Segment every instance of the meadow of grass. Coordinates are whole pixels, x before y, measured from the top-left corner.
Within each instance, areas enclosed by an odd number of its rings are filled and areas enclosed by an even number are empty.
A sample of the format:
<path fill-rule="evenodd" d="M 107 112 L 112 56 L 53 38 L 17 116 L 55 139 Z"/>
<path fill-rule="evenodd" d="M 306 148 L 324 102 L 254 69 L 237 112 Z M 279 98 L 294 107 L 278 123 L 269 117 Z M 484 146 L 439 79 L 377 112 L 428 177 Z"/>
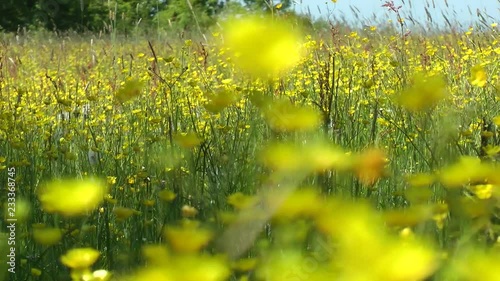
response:
<path fill-rule="evenodd" d="M 499 46 L 498 26 L 493 25 L 480 32 L 473 30 L 427 34 L 381 31 L 374 26 L 344 34 L 333 26 L 326 36 L 304 35 L 285 25 L 252 19 L 234 24 L 204 40 L 120 39 L 88 35 L 84 38 L 46 34 L 2 35 L 0 54 L 0 174 L 4 220 L 1 239 L 2 265 L 12 246 L 8 242 L 10 219 L 15 218 L 15 274 L 9 273 L 10 280 L 413 280 L 500 280 L 500 216 L 500 170 L 498 166 L 500 113 Z"/>

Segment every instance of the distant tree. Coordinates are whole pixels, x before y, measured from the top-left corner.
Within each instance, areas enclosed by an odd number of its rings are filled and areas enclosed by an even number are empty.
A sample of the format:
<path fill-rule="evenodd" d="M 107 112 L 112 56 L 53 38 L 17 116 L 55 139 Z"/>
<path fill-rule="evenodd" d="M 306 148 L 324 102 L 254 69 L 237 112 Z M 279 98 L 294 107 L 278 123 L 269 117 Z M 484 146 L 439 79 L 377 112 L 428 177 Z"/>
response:
<path fill-rule="evenodd" d="M 136 27 L 142 27 L 143 29 L 147 29 L 151 27 L 156 14 L 167 7 L 169 3 L 163 0 L 121 0 L 119 1 L 115 1 L 111 6 L 107 6 L 108 12 L 112 17 L 107 22 L 111 21 L 115 26 L 118 31 L 126 31 L 131 28 Z M 101 1 L 103 0 L 96 0 Z"/>
<path fill-rule="evenodd" d="M 30 26 L 45 28 L 52 30 L 90 30 L 94 31 L 101 30 L 106 26 L 111 26 L 116 29 L 122 31 L 129 29 L 140 24 L 146 27 L 151 24 L 155 14 L 166 7 L 167 2 L 163 0 L 55 0 L 0 0 L 0 27 L 5 30 L 12 31 L 19 27 Z"/>
<path fill-rule="evenodd" d="M 127 32 L 137 27 L 146 30 L 156 26 L 173 27 L 180 30 L 189 30 L 198 26 L 203 29 L 207 28 L 214 23 L 218 14 L 223 10 L 224 6 L 230 0 L 0 0 L 0 30 L 14 31 L 19 27 L 33 27 L 54 30 L 99 31 L 103 30 L 108 31 Z"/>
<path fill-rule="evenodd" d="M 216 16 L 224 9 L 224 2 L 216 0 L 169 0 L 164 10 L 158 12 L 155 17 L 155 23 L 162 27 L 167 29 L 170 28 L 177 30 L 190 30 L 197 28 L 197 24 L 201 29 L 205 29 L 212 25 L 216 20 Z"/>
<path fill-rule="evenodd" d="M 0 7 L 0 30 L 13 31 L 17 30 L 20 27 L 26 26 L 30 24 L 32 20 L 31 15 L 35 8 L 36 0 L 1 0 Z"/>

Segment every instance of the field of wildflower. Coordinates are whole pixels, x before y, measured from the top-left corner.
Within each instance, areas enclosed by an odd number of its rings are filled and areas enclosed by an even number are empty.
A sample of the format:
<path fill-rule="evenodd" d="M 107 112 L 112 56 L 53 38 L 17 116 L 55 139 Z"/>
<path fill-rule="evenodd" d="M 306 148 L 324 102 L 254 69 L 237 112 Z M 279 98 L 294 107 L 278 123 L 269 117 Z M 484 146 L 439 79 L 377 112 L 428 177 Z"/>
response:
<path fill-rule="evenodd" d="M 500 280 L 500 129 L 500 36 L 496 23 L 485 28 L 430 34 L 403 31 L 403 21 L 395 11 L 402 30 L 382 31 L 373 26 L 351 32 L 332 26 L 325 34 L 307 34 L 281 18 L 244 17 L 227 21 L 221 29 L 200 40 L 130 39 L 89 36 L 84 38 L 47 34 L 1 35 L 0 64 L 0 175 L 3 222 L 0 236 L 1 280 L 131 280 L 144 281 L 301 280 Z"/>

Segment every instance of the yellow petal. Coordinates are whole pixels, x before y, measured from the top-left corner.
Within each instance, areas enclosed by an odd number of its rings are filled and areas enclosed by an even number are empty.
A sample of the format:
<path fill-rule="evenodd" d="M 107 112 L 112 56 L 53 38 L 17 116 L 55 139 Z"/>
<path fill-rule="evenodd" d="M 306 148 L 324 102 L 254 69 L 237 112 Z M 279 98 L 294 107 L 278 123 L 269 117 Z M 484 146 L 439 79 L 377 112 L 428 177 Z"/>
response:
<path fill-rule="evenodd" d="M 102 202 L 107 191 L 107 187 L 105 183 L 99 180 L 90 178 L 92 179 L 80 180 L 67 179 L 65 180 L 56 180 L 48 183 L 39 190 L 38 196 L 44 210 L 50 213 L 59 213 L 66 216 L 74 216 L 84 214 L 93 210 Z"/>
<path fill-rule="evenodd" d="M 170 244 L 175 251 L 182 253 L 191 253 L 199 251 L 203 247 L 211 240 L 213 236 L 212 232 L 205 229 L 198 228 L 196 224 L 187 224 L 182 227 L 169 227 L 165 229 L 164 234 L 165 238 L 170 242 Z"/>
<path fill-rule="evenodd" d="M 92 248 L 76 248 L 69 250 L 66 254 L 61 257 L 61 262 L 66 266 L 73 269 L 84 269 L 92 266 L 100 255 L 99 251 Z"/>
<path fill-rule="evenodd" d="M 158 193 L 159 198 L 163 200 L 164 201 L 169 202 L 173 201 L 176 197 L 176 194 L 169 190 L 165 189 Z"/>
<path fill-rule="evenodd" d="M 229 20 L 224 26 L 225 32 L 225 43 L 232 53 L 235 64 L 246 72 L 254 76 L 261 77 L 266 77 L 278 75 L 296 65 L 300 59 L 300 36 L 291 25 L 280 19 L 276 18 L 266 17 L 247 16 L 241 18 Z"/>
<path fill-rule="evenodd" d="M 122 207 L 115 207 L 113 210 L 113 212 L 118 220 L 124 220 L 132 216 L 133 215 L 138 213 L 139 212 L 133 209 Z"/>
<path fill-rule="evenodd" d="M 267 122 L 274 129 L 280 131 L 307 131 L 316 129 L 320 125 L 321 119 L 321 114 L 311 107 L 294 105 L 286 100 L 279 100 L 271 103 L 263 112 Z"/>
<path fill-rule="evenodd" d="M 471 79 L 470 77 L 471 84 L 479 87 L 483 87 L 486 85 L 487 81 L 487 75 L 486 71 L 483 66 L 479 64 L 471 68 Z"/>
<path fill-rule="evenodd" d="M 398 97 L 396 101 L 402 106 L 408 110 L 413 111 L 419 111 L 434 107 L 437 103 L 446 97 L 447 93 L 445 81 L 441 76 L 431 76 L 421 73 L 417 73 L 413 78 L 413 84 Z"/>
<path fill-rule="evenodd" d="M 143 84 L 144 83 L 137 79 L 130 79 L 125 82 L 116 93 L 115 97 L 118 101 L 123 103 L 139 96 L 141 93 L 143 85 Z"/>

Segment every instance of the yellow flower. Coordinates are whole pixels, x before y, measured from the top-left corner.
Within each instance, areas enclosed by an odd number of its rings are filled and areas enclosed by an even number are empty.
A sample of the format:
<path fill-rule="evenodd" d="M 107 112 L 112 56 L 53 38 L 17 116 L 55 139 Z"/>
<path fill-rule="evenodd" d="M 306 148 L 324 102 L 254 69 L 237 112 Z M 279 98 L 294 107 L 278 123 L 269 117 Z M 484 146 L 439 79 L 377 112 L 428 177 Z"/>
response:
<path fill-rule="evenodd" d="M 458 162 L 442 169 L 438 179 L 448 188 L 458 188 L 470 183 L 480 183 L 487 180 L 489 184 L 500 185 L 500 171 L 497 166 L 487 162 L 482 162 L 480 158 L 469 156 L 462 156 Z"/>
<path fill-rule="evenodd" d="M 189 132 L 191 133 L 183 133 L 175 135 L 174 140 L 181 146 L 185 148 L 192 148 L 198 146 L 203 141 L 193 132 Z"/>
<path fill-rule="evenodd" d="M 231 273 L 226 261 L 223 257 L 217 256 L 195 255 L 184 255 L 173 260 L 170 266 L 167 267 L 172 276 L 170 280 L 188 281 L 192 280 L 219 281 L 228 280 L 228 278 Z M 149 279 L 153 281 L 157 279 Z"/>
<path fill-rule="evenodd" d="M 107 178 L 107 182 L 109 185 L 113 185 L 116 184 L 116 180 L 117 178 L 112 176 L 108 176 Z"/>
<path fill-rule="evenodd" d="M 479 64 L 471 68 L 471 76 L 470 78 L 471 84 L 479 87 L 483 87 L 486 85 L 487 81 L 487 75 L 485 70 L 483 66 Z"/>
<path fill-rule="evenodd" d="M 31 269 L 31 273 L 33 276 L 37 276 L 37 277 L 41 275 L 42 273 L 43 272 L 39 269 L 37 268 L 33 268 Z"/>
<path fill-rule="evenodd" d="M 150 264 L 161 265 L 169 262 L 169 253 L 167 250 L 167 248 L 162 245 L 146 245 L 142 247 L 142 253 L 143 255 Z"/>
<path fill-rule="evenodd" d="M 470 187 L 471 191 L 480 199 L 488 199 L 492 197 L 493 192 L 496 187 L 494 185 L 490 184 L 482 184 L 480 185 L 475 185 Z"/>
<path fill-rule="evenodd" d="M 372 185 L 380 178 L 384 175 L 385 171 L 385 167 L 387 163 L 387 158 L 385 152 L 376 148 L 372 148 L 365 151 L 360 154 L 355 162 L 354 167 L 354 171 L 356 175 L 361 182 L 366 185 Z"/>
<path fill-rule="evenodd" d="M 109 271 L 100 269 L 102 270 L 97 270 L 92 273 L 92 277 L 93 277 L 92 281 L 105 281 L 110 280 L 112 275 Z"/>
<path fill-rule="evenodd" d="M 417 173 L 419 174 L 415 174 L 409 175 L 407 176 L 406 180 L 410 186 L 415 187 L 423 187 L 432 185 L 436 180 L 436 176 L 432 174 L 426 173 Z"/>
<path fill-rule="evenodd" d="M 496 126 L 500 126 L 500 116 L 497 116 L 493 118 L 493 122 Z"/>
<path fill-rule="evenodd" d="M 198 210 L 195 207 L 187 205 L 184 205 L 181 209 L 182 216 L 188 218 L 194 217 L 198 214 Z"/>
<path fill-rule="evenodd" d="M 246 272 L 251 270 L 255 268 L 258 262 L 259 261 L 255 258 L 245 258 L 233 262 L 232 264 L 232 268 L 238 271 L 242 272 Z"/>
<path fill-rule="evenodd" d="M 133 209 L 122 207 L 116 207 L 112 210 L 115 215 L 118 221 L 122 221 L 130 217 L 135 214 L 137 214 L 141 213 Z"/>
<path fill-rule="evenodd" d="M 271 169 L 279 171 L 290 172 L 296 172 L 300 170 L 303 166 L 303 158 L 298 145 L 291 143 L 287 143 L 280 142 L 276 143 L 273 143 L 269 145 L 261 152 L 260 159 L 264 165 Z"/>
<path fill-rule="evenodd" d="M 321 120 L 321 116 L 318 111 L 311 107 L 299 106 L 293 104 L 286 100 L 280 100 L 276 101 L 273 101 L 268 107 L 263 110 L 264 116 L 269 124 L 274 130 L 281 131 L 308 131 L 316 129 L 320 124 Z"/>
<path fill-rule="evenodd" d="M 107 191 L 106 185 L 101 181 L 94 179 L 79 180 L 71 179 L 67 179 L 65 180 L 56 180 L 48 183 L 39 190 L 38 196 L 44 210 L 50 213 L 59 213 L 65 216 L 74 216 L 84 214 L 96 208 L 104 198 Z"/>
<path fill-rule="evenodd" d="M 500 262 L 500 255 L 498 251 L 489 251 L 487 252 L 475 249 L 465 249 L 455 255 L 455 259 L 451 262 L 451 267 L 447 273 L 449 278 L 445 278 L 447 281 L 452 279 L 457 280 L 500 280 L 499 276 L 498 265 Z"/>
<path fill-rule="evenodd" d="M 182 227 L 169 227 L 165 229 L 164 234 L 165 238 L 170 242 L 170 244 L 175 251 L 182 253 L 191 253 L 196 252 L 206 245 L 212 239 L 213 235 L 211 231 L 198 228 L 198 222 L 186 221 Z"/>
<path fill-rule="evenodd" d="M 254 76 L 261 77 L 275 76 L 291 68 L 299 62 L 300 58 L 300 37 L 289 24 L 279 19 L 268 17 L 247 16 L 239 19 L 233 19 L 228 21 L 225 26 L 225 43 L 232 53 L 235 64 L 246 72 Z"/>
<path fill-rule="evenodd" d="M 88 268 L 93 265 L 96 261 L 100 254 L 99 251 L 92 248 L 76 248 L 70 250 L 64 255 L 60 258 L 62 263 L 66 266 L 72 269 L 84 269 Z"/>
<path fill-rule="evenodd" d="M 204 106 L 208 111 L 215 114 L 220 112 L 227 107 L 236 102 L 237 98 L 234 94 L 229 92 L 230 91 L 219 91 L 213 94 L 207 95 L 208 100 L 206 104 Z"/>
<path fill-rule="evenodd" d="M 446 86 L 444 79 L 438 76 L 428 76 L 422 73 L 418 73 L 413 78 L 413 85 L 402 93 L 397 99 L 397 102 L 406 109 L 412 111 L 421 111 L 433 107 L 447 95 Z"/>
<path fill-rule="evenodd" d="M 159 281 L 173 281 L 174 279 L 171 275 L 170 271 L 169 271 L 162 267 L 154 267 L 152 268 L 144 268 L 135 273 L 131 279 L 131 280 L 144 281 L 150 281 L 154 280 Z"/>
<path fill-rule="evenodd" d="M 228 204 L 232 206 L 236 209 L 244 209 L 254 205 L 258 199 L 254 196 L 252 196 L 246 195 L 240 192 L 238 192 L 229 196 L 227 199 Z"/>
<path fill-rule="evenodd" d="M 125 82 L 120 89 L 116 92 L 115 97 L 118 101 L 122 103 L 130 100 L 137 97 L 141 94 L 142 88 L 144 83 L 137 79 L 130 79 Z"/>
<path fill-rule="evenodd" d="M 169 190 L 166 189 L 161 191 L 158 194 L 159 198 L 163 200 L 164 201 L 169 202 L 173 201 L 176 197 L 176 194 Z"/>
<path fill-rule="evenodd" d="M 321 204 L 322 202 L 316 190 L 312 188 L 305 188 L 296 191 L 284 198 L 282 192 L 270 192 L 267 204 L 276 210 L 274 216 L 278 220 L 292 220 L 304 217 L 313 217 L 321 211 Z"/>

